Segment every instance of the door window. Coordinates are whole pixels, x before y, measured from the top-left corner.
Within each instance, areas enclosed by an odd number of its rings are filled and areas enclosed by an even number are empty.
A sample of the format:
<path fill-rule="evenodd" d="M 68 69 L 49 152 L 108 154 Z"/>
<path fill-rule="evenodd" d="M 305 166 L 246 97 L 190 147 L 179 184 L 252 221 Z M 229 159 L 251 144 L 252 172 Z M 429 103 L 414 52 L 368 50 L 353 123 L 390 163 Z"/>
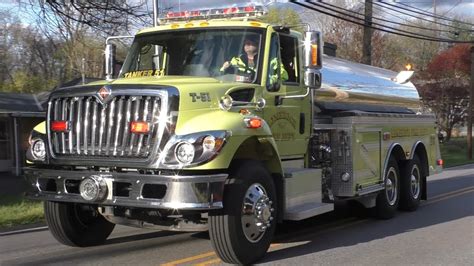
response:
<path fill-rule="evenodd" d="M 280 35 L 280 50 L 282 66 L 286 71 L 288 75 L 288 79 L 284 80 L 283 78 L 283 83 L 299 83 L 299 61 L 298 46 L 298 42 L 297 38 L 287 35 Z"/>

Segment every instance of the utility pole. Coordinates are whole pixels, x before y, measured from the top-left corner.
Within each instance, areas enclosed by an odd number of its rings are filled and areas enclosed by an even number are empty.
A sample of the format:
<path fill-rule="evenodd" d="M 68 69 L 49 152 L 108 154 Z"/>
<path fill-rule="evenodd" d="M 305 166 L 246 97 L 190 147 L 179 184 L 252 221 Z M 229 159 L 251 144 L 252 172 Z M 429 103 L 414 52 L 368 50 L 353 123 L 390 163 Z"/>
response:
<path fill-rule="evenodd" d="M 82 58 L 81 65 L 81 72 L 82 80 L 82 84 L 85 84 L 85 58 Z"/>
<path fill-rule="evenodd" d="M 472 130 L 473 122 L 474 116 L 473 118 L 474 106 L 474 46 L 471 46 L 470 53 L 471 51 L 471 70 L 470 87 L 469 98 L 470 96 L 469 104 L 467 130 L 467 140 L 468 152 L 467 156 L 469 160 L 472 160 L 473 156 L 472 148 Z"/>
<path fill-rule="evenodd" d="M 160 48 L 158 45 L 154 45 L 153 65 L 154 65 L 153 69 L 155 70 L 159 70 L 161 65 L 159 55 L 160 57 Z M 155 27 L 159 26 L 158 20 L 159 16 L 159 5 L 158 1 L 160 0 L 153 0 L 153 26 Z"/>
<path fill-rule="evenodd" d="M 158 0 L 153 0 L 153 25 L 154 27 L 158 26 L 158 21 L 159 9 L 159 5 Z"/>
<path fill-rule="evenodd" d="M 366 64 L 371 65 L 371 58 L 372 44 L 371 46 L 372 38 L 372 33 L 373 31 L 371 27 L 372 25 L 372 15 L 373 11 L 372 8 L 373 4 L 373 0 L 365 0 L 365 19 L 363 37 L 363 48 L 362 63 Z"/>

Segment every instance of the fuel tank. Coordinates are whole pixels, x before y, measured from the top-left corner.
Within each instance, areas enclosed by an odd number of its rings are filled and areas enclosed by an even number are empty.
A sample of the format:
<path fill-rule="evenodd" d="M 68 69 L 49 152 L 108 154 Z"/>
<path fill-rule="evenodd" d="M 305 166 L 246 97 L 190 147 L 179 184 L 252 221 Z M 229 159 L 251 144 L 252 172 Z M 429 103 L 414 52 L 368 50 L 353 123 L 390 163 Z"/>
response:
<path fill-rule="evenodd" d="M 372 66 L 353 62 L 339 58 L 323 55 L 322 82 L 321 90 L 315 90 L 315 104 L 323 110 L 357 110 L 373 112 L 408 113 L 418 112 L 421 106 L 418 92 L 415 86 L 409 81 L 401 84 L 394 81 L 398 73 L 393 71 Z"/>

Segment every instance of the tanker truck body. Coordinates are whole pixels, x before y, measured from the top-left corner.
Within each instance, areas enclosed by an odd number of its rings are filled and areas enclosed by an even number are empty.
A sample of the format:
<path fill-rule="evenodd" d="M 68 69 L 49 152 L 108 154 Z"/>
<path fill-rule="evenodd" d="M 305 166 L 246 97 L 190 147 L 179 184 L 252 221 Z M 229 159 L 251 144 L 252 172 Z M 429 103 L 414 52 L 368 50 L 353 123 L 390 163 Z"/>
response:
<path fill-rule="evenodd" d="M 441 170 L 441 163 L 433 115 L 422 114 L 416 88 L 408 81 L 395 80 L 398 73 L 322 55 L 320 33 L 308 30 L 303 34 L 286 27 L 270 25 L 247 17 L 227 19 L 221 14 L 257 13 L 259 8 L 248 6 L 234 12 L 221 12 L 218 19 L 203 18 L 201 13 L 184 21 L 169 20 L 164 25 L 143 30 L 136 35 L 118 78 L 84 85 L 57 89 L 50 94 L 46 121 L 35 128 L 30 139 L 29 160 L 33 163 L 24 170 L 31 185 L 30 198 L 43 200 L 46 219 L 52 234 L 61 243 L 73 246 L 89 246 L 104 243 L 116 224 L 180 231 L 209 231 L 213 247 L 220 258 L 227 263 L 248 264 L 262 258 L 269 247 L 277 224 L 287 220 L 301 220 L 331 211 L 337 201 L 356 201 L 374 210 L 378 217 L 385 219 L 393 217 L 398 209 L 413 211 L 426 196 L 428 176 Z M 254 42 L 257 50 L 252 67 L 232 62 L 237 56 L 241 58 L 249 38 Z M 178 18 L 179 14 L 170 13 L 168 18 Z M 223 71 L 227 61 L 231 67 Z"/>

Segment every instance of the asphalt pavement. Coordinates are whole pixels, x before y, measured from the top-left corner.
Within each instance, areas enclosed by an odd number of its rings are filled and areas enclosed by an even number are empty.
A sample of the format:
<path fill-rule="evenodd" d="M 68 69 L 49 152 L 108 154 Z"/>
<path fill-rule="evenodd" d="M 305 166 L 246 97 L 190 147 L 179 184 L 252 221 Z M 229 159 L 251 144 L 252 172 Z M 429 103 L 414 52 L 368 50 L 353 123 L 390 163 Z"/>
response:
<path fill-rule="evenodd" d="M 442 174 L 430 177 L 428 185 L 429 201 L 424 201 L 416 212 L 399 212 L 395 218 L 388 220 L 378 220 L 371 218 L 364 212 L 346 208 L 317 217 L 298 222 L 287 222 L 278 228 L 276 237 L 266 257 L 261 263 L 265 265 L 431 265 L 474 265 L 474 165 L 448 169 Z M 207 233 L 178 233 L 148 230 L 117 226 L 105 245 L 86 248 L 73 248 L 59 244 L 47 230 L 17 233 L 0 236 L 0 265 L 141 265 L 218 265 L 222 264 L 213 251 Z"/>

